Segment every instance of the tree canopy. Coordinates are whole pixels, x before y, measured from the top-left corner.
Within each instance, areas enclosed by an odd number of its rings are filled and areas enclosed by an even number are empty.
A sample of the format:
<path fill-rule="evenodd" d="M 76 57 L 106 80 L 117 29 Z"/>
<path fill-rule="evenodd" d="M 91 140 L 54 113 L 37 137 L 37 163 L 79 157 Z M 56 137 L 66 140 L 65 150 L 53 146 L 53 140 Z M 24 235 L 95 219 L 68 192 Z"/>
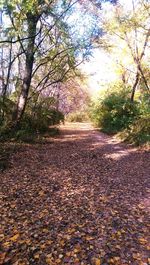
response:
<path fill-rule="evenodd" d="M 64 0 L 54 0 L 50 1 L 38 0 L 26 1 L 18 0 L 10 1 L 3 0 L 1 8 L 1 12 L 6 23 L 2 23 L 2 34 L 1 32 L 2 41 L 0 41 L 1 49 L 1 62 L 2 76 L 1 80 L 2 84 L 2 96 L 5 97 L 9 90 L 17 90 L 18 94 L 17 107 L 15 116 L 15 122 L 19 123 L 25 110 L 28 98 L 30 97 L 31 88 L 40 93 L 43 90 L 51 87 L 58 82 L 62 82 L 75 74 L 77 67 L 90 55 L 94 40 L 101 34 L 101 30 L 97 22 L 99 11 L 101 8 L 101 1 L 90 1 L 72 0 L 68 1 Z M 84 22 L 82 18 L 84 15 Z"/>

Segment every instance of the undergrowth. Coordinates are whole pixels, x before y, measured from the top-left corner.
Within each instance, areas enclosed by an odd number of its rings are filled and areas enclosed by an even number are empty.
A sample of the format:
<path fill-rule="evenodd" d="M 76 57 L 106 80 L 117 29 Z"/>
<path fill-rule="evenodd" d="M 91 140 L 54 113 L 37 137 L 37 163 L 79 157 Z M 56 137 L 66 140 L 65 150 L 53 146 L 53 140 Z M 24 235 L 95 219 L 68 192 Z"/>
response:
<path fill-rule="evenodd" d="M 150 144 L 150 95 L 143 95 L 137 99 L 132 103 L 130 99 L 130 95 L 128 90 L 119 90 L 115 91 L 108 92 L 100 97 L 96 102 L 93 102 L 90 108 L 90 115 L 91 119 L 98 128 L 102 131 L 108 134 L 118 134 L 123 141 L 137 145 Z"/>

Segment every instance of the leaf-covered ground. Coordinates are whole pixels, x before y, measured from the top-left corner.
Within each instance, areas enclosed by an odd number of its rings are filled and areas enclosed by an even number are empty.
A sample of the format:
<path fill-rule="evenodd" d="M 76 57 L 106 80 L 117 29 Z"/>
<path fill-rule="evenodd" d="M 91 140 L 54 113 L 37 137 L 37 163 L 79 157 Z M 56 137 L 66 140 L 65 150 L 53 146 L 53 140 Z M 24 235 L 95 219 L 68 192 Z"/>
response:
<path fill-rule="evenodd" d="M 148 150 L 142 150 L 128 147 L 123 144 L 118 143 L 115 139 L 94 131 L 89 124 L 68 124 L 62 127 L 62 134 L 53 140 L 47 139 L 46 143 L 31 145 L 25 144 L 11 155 L 9 168 L 0 173 L 1 192 L 0 197 L 1 226 L 0 237 L 0 264 L 11 265 L 47 265 L 64 265 L 107 265 L 111 264 L 120 265 L 150 265 L 150 243 L 149 239 L 150 233 L 150 194 L 149 183 L 150 171 L 150 154 Z"/>

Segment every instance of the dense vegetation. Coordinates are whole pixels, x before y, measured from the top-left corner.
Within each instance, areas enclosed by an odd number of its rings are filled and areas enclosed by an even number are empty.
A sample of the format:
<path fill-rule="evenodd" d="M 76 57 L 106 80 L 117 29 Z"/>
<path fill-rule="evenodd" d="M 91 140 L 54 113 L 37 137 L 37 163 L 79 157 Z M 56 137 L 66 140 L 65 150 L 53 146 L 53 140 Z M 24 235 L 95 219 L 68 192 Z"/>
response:
<path fill-rule="evenodd" d="M 133 0 L 128 7 L 120 4 L 116 7 L 111 8 L 111 12 L 106 9 L 102 20 L 103 24 L 103 27 L 106 33 L 105 36 L 105 41 L 107 44 L 108 53 L 112 60 L 111 70 L 115 69 L 116 81 L 111 82 L 107 82 L 104 97 L 102 92 L 98 99 L 93 104 L 91 116 L 97 126 L 101 128 L 104 132 L 111 133 L 116 133 L 121 132 L 120 136 L 124 139 L 137 144 L 141 144 L 150 141 L 150 78 L 149 63 L 150 55 L 149 51 L 150 37 L 150 30 L 149 26 L 150 18 L 149 16 L 150 8 L 148 1 L 139 1 L 134 2 Z"/>
<path fill-rule="evenodd" d="M 84 106 L 88 104 L 89 96 L 85 88 L 86 79 L 79 66 L 90 58 L 94 49 L 102 48 L 112 59 L 118 78 L 114 85 L 107 80 L 109 88 L 104 97 L 102 92 L 95 102 L 90 106 L 90 116 L 97 126 L 107 133 L 115 133 L 122 132 L 121 137 L 138 144 L 149 141 L 150 80 L 149 75 L 149 43 L 150 31 L 149 24 L 150 20 L 149 16 L 150 8 L 149 4 L 146 0 L 133 1 L 130 10 L 116 1 L 75 1 L 71 0 L 43 1 L 39 0 L 25 1 L 18 0 L 10 1 L 3 0 L 0 9 L 0 24 L 1 28 L 0 55 L 0 139 L 13 138 L 26 140 L 46 132 L 52 126 L 64 121 L 64 116 L 70 121 L 84 121 L 88 119 L 87 110 Z M 86 20 L 81 19 L 83 14 Z M 110 2 L 107 7 L 106 2 Z"/>
<path fill-rule="evenodd" d="M 129 91 L 121 88 L 120 91 L 117 85 L 117 89 L 114 87 L 108 91 L 91 104 L 90 109 L 90 116 L 96 126 L 100 128 L 104 132 L 109 134 L 120 133 L 121 138 L 133 143 L 140 144 L 150 141 L 150 107 L 149 109 L 150 99 L 148 94 L 141 98 L 140 95 L 133 103 L 131 100 Z"/>
<path fill-rule="evenodd" d="M 27 105 L 26 110 L 20 123 L 18 128 L 15 127 L 13 121 L 13 115 L 15 115 L 16 107 L 15 102 L 8 98 L 5 98 L 5 102 L 3 102 L 1 97 L 0 112 L 1 113 L 0 120 L 0 139 L 3 140 L 14 138 L 17 140 L 30 141 L 32 141 L 40 135 L 38 134 L 42 134 L 49 131 L 50 134 L 57 132 L 55 128 L 54 129 L 54 125 L 59 124 L 59 123 L 64 121 L 64 117 L 63 113 L 56 109 L 54 104 L 55 102 L 53 98 L 39 99 L 34 105 L 32 101 L 31 103 Z"/>
<path fill-rule="evenodd" d="M 77 109 L 86 96 L 86 94 L 79 86 L 78 81 L 81 77 L 81 72 L 77 67 L 90 56 L 93 42 L 100 34 L 100 30 L 96 22 L 98 17 L 98 13 L 101 8 L 101 1 L 87 1 L 86 7 L 84 1 L 67 1 L 63 0 L 43 1 L 39 0 L 25 1 L 9 1 L 3 0 L 0 5 L 0 26 L 1 30 L 0 51 L 0 124 L 0 134 L 2 139 L 7 137 L 24 138 L 26 134 L 30 134 L 34 135 L 46 131 L 50 125 L 58 124 L 64 120 L 64 115 L 74 109 L 74 105 Z M 84 23 L 80 16 L 84 13 L 85 20 L 90 19 L 91 21 L 87 27 L 84 27 Z M 84 30 L 80 35 L 80 26 Z M 94 7 L 98 8 L 95 14 Z M 74 16 L 78 11 L 78 15 Z"/>

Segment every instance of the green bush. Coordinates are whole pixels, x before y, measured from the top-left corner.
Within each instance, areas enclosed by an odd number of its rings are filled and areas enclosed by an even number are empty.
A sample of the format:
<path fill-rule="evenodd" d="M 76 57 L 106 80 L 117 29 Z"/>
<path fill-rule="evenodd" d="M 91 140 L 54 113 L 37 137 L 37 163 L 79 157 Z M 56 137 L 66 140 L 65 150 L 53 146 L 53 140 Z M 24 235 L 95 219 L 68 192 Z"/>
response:
<path fill-rule="evenodd" d="M 21 122 L 19 129 L 16 131 L 10 131 L 9 134 L 7 132 L 7 138 L 14 138 L 20 141 L 27 142 L 34 142 L 38 135 L 39 138 L 39 134 L 42 134 L 48 132 L 49 136 L 54 136 L 59 131 L 55 129 L 57 128 L 51 128 L 51 130 L 48 128 L 52 125 L 55 125 L 61 123 L 59 122 L 64 120 L 64 115 L 60 112 L 54 109 L 49 110 L 49 109 L 42 107 L 44 108 L 37 109 L 35 113 L 34 111 L 34 116 L 33 114 L 25 113 Z"/>
<path fill-rule="evenodd" d="M 37 94 L 29 100 L 26 107 L 26 110 L 18 127 L 15 126 L 16 110 L 17 109 L 16 104 L 13 100 L 16 100 L 16 98 L 11 97 L 11 99 L 8 97 L 4 97 L 0 96 L 0 140 L 5 141 L 8 139 L 14 139 L 26 141 L 30 142 L 38 135 L 42 133 L 49 132 L 49 127 L 55 125 L 59 124 L 61 121 L 64 122 L 64 117 L 63 113 L 55 109 L 55 99 L 52 97 L 41 97 Z M 56 134 L 56 130 L 51 128 L 50 134 Z"/>
<path fill-rule="evenodd" d="M 12 121 L 12 116 L 16 109 L 16 104 L 11 100 L 7 97 L 6 96 L 4 97 L 0 96 L 0 125 L 2 126 L 6 125 L 5 126 Z"/>
<path fill-rule="evenodd" d="M 137 118 L 133 123 L 128 130 L 125 130 L 121 136 L 124 140 L 130 143 L 133 143 L 137 145 L 141 145 L 147 143 L 149 143 L 150 145 L 150 115 L 144 115 L 142 116 Z"/>
<path fill-rule="evenodd" d="M 150 117 L 150 94 L 146 94 L 148 93 L 144 94 L 140 100 L 139 104 L 140 114 L 141 116 L 145 116 L 143 115 L 148 116 L 149 115 Z"/>
<path fill-rule="evenodd" d="M 89 120 L 89 118 L 87 114 L 88 113 L 82 112 L 73 112 L 75 113 L 71 113 L 67 115 L 67 121 L 72 122 L 84 122 L 88 120 Z"/>
<path fill-rule="evenodd" d="M 29 143 L 32 142 L 30 143 L 34 142 L 34 141 L 36 137 L 35 133 L 34 133 L 30 131 L 28 131 L 24 129 L 19 129 L 21 130 L 16 131 L 14 135 L 15 139 L 19 140 L 20 141 Z"/>
<path fill-rule="evenodd" d="M 123 129 L 128 128 L 131 123 L 133 122 L 139 111 L 138 108 L 137 103 L 132 103 L 125 93 L 120 92 L 116 93 L 112 92 L 111 94 L 107 94 L 103 99 L 99 99 L 98 104 L 97 102 L 92 110 L 92 114 L 91 116 L 96 125 L 101 128 L 102 131 L 108 133 L 116 133 L 123 130 Z"/>

